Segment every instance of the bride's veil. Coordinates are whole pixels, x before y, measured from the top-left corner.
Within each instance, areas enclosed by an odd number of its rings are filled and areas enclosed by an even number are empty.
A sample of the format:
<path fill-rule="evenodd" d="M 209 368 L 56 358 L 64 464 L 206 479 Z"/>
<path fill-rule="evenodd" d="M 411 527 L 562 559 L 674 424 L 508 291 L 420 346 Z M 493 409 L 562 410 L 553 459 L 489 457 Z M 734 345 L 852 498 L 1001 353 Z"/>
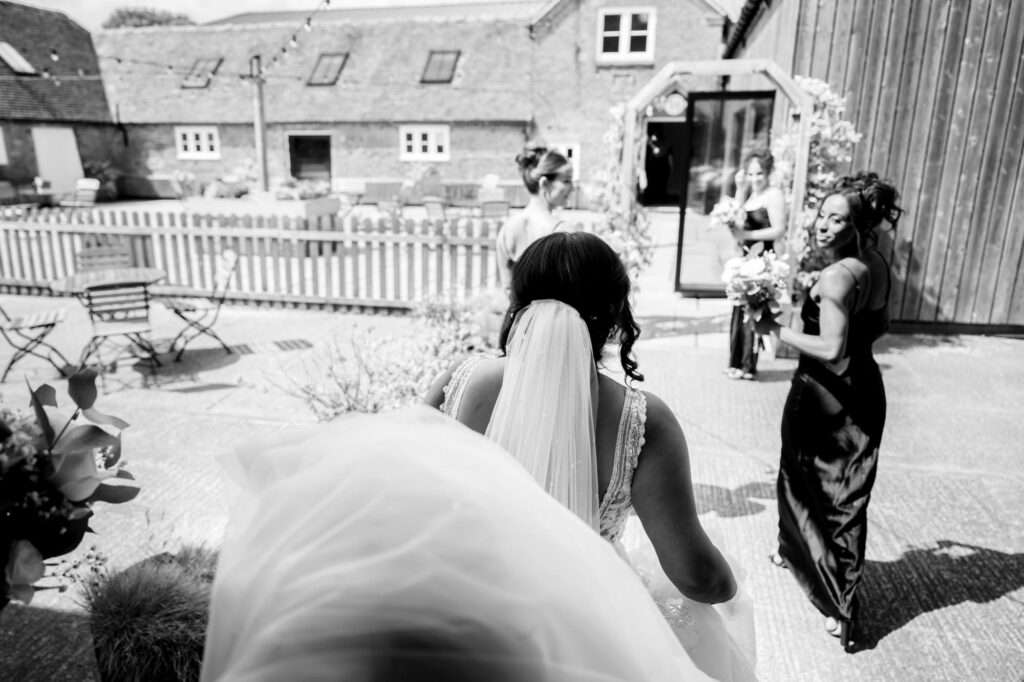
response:
<path fill-rule="evenodd" d="M 507 357 L 502 386 L 485 434 L 510 452 L 551 495 L 595 529 L 599 529 L 595 439 L 595 415 L 597 376 L 589 330 L 576 309 L 560 301 L 545 299 L 534 301 L 516 314 L 507 345 Z"/>

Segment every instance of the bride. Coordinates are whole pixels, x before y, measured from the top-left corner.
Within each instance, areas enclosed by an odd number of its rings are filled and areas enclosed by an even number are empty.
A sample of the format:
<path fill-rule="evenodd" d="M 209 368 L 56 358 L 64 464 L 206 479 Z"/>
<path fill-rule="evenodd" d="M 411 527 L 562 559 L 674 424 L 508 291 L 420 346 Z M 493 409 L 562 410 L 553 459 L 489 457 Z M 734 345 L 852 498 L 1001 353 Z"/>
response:
<path fill-rule="evenodd" d="M 614 545 L 641 575 L 688 654 L 707 675 L 719 680 L 753 680 L 753 624 L 748 602 L 736 598 L 737 582 L 727 561 L 706 535 L 696 515 L 685 436 L 668 406 L 656 396 L 621 384 L 597 372 L 604 344 L 614 334 L 618 336 L 620 362 L 628 380 L 643 380 L 631 351 L 639 332 L 629 308 L 629 279 L 621 260 L 604 241 L 588 232 L 554 233 L 533 243 L 522 255 L 513 269 L 511 321 L 501 332 L 502 357 L 474 355 L 437 379 L 424 401 L 503 446 L 554 497 Z M 626 523 L 633 509 L 643 527 Z M 708 605 L 728 602 L 723 614 Z"/>

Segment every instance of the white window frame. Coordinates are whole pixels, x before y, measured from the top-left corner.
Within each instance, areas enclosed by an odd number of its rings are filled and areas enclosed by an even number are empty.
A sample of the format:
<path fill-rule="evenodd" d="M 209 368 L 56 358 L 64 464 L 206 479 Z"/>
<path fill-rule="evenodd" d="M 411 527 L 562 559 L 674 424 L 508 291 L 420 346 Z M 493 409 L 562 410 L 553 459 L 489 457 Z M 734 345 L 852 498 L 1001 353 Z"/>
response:
<path fill-rule="evenodd" d="M 657 19 L 657 8 L 652 6 L 640 7 L 611 7 L 603 8 L 598 11 L 596 31 L 596 60 L 598 64 L 649 64 L 655 61 L 655 42 Z M 631 30 L 632 17 L 639 14 L 648 14 L 648 27 L 644 33 L 647 39 L 645 52 L 631 52 L 629 48 L 631 36 L 642 34 Z M 620 15 L 620 31 L 617 32 L 619 43 L 617 53 L 603 52 L 604 38 L 612 33 L 606 33 L 604 29 L 605 17 L 609 15 Z"/>
<path fill-rule="evenodd" d="M 174 144 L 178 159 L 187 160 L 219 160 L 221 156 L 221 148 L 217 126 L 174 126 Z M 187 136 L 187 140 L 183 140 L 182 136 Z M 195 136 L 199 136 L 198 141 Z"/>
<path fill-rule="evenodd" d="M 399 126 L 399 161 L 449 161 L 451 148 L 450 125 L 425 124 L 419 125 L 410 124 Z M 422 149 L 424 143 L 427 147 L 427 152 Z M 411 142 L 412 150 L 408 149 Z"/>
<path fill-rule="evenodd" d="M 555 150 L 566 156 L 572 165 L 573 171 L 573 182 L 575 183 L 579 181 L 581 170 L 581 142 L 558 140 L 550 143 L 550 148 Z"/>
<path fill-rule="evenodd" d="M 9 158 L 7 153 L 5 140 L 4 131 L 2 126 L 0 126 L 0 166 L 9 164 Z"/>

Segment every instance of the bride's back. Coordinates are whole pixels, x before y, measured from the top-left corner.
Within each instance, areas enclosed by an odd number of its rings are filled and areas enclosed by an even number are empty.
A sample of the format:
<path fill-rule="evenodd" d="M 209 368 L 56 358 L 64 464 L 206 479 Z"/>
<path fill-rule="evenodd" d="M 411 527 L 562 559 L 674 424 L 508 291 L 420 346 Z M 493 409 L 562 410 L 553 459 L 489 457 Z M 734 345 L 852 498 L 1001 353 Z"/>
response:
<path fill-rule="evenodd" d="M 598 399 L 595 408 L 595 437 L 599 496 L 602 500 L 609 483 L 613 467 L 620 420 L 625 401 L 626 387 L 607 376 L 598 374 Z M 485 434 L 503 383 L 506 357 L 484 358 L 476 363 L 471 374 L 466 380 L 456 419 L 471 429 L 481 434 Z M 443 397 L 427 395 L 426 402 L 440 408 Z M 522 396 L 527 400 L 541 400 L 544 396 Z"/>

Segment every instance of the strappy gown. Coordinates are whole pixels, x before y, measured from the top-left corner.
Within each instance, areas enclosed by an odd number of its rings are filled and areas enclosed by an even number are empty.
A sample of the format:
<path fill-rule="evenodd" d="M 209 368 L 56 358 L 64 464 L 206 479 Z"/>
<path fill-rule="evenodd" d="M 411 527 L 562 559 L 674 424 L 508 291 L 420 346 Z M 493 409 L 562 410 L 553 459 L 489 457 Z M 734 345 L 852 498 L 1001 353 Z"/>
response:
<path fill-rule="evenodd" d="M 849 319 L 845 358 L 832 367 L 808 355 L 801 355 L 785 406 L 781 428 L 782 446 L 777 492 L 779 511 L 779 552 L 811 601 L 823 615 L 846 621 L 856 620 L 856 595 L 864 567 L 868 504 L 875 478 L 878 453 L 886 415 L 886 399 L 881 373 L 872 353 L 872 344 L 888 329 L 885 308 L 855 312 Z M 801 308 L 804 333 L 815 335 L 820 334 L 818 303 L 808 298 Z"/>
<path fill-rule="evenodd" d="M 743 306 L 734 306 L 730 324 L 730 352 L 729 367 L 741 370 L 742 372 L 756 375 L 759 351 L 759 340 L 754 330 L 753 320 L 744 320 L 745 311 Z M 750 231 L 771 227 L 768 212 L 766 208 L 756 208 L 747 213 L 744 229 Z M 759 253 L 774 249 L 774 241 L 749 240 L 742 243 L 744 253 L 750 252 Z"/>
<path fill-rule="evenodd" d="M 661 568 L 653 548 L 632 508 L 631 486 L 644 443 L 647 401 L 643 392 L 627 387 L 618 427 L 611 478 L 600 504 L 599 519 L 601 536 L 611 543 L 622 558 L 633 566 L 648 588 L 673 631 L 692 659 L 703 672 L 716 680 L 737 682 L 756 679 L 754 664 L 756 657 L 753 627 L 752 605 L 746 597 L 725 609 L 694 601 L 680 593 Z M 476 364 L 489 355 L 480 354 L 470 357 L 457 368 L 445 390 L 441 411 L 456 420 L 465 390 Z M 740 569 L 734 566 L 734 574 Z"/>

